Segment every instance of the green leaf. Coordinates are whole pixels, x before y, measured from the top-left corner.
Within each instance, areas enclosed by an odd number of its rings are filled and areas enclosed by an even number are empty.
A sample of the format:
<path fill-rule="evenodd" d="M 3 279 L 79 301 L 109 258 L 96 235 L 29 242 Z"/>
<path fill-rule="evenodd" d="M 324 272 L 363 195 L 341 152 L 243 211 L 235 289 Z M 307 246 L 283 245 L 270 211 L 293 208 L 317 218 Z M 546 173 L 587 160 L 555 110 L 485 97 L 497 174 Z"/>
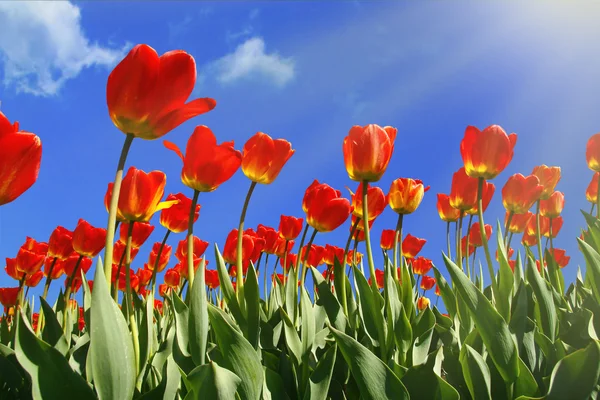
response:
<path fill-rule="evenodd" d="M 258 400 L 261 394 L 264 376 L 263 369 L 258 355 L 252 346 L 228 321 L 228 319 L 223 311 L 211 305 L 208 308 L 209 317 L 220 351 L 223 356 L 226 368 L 234 372 L 242 381 L 239 387 L 238 392 L 242 400 L 248 399 L 253 400 Z"/>
<path fill-rule="evenodd" d="M 305 400 L 326 400 L 333 373 L 336 357 L 337 346 L 333 345 L 322 355 L 315 369 L 311 375 L 309 381 L 309 387 L 306 391 L 304 397 Z"/>
<path fill-rule="evenodd" d="M 205 275 L 205 260 L 203 258 L 200 264 L 192 286 L 190 297 L 190 307 L 188 327 L 189 329 L 189 341 L 192 359 L 196 365 L 201 365 L 205 363 L 207 345 L 209 328 L 208 311 L 208 304 L 206 296 Z"/>
<path fill-rule="evenodd" d="M 501 314 L 506 322 L 510 321 L 510 308 L 511 306 L 510 301 L 512 298 L 512 292 L 514 284 L 514 276 L 508 263 L 508 258 L 506 252 L 506 247 L 502 235 L 502 229 L 498 221 L 497 228 L 497 242 L 499 265 L 498 293 L 494 298 L 496 302 L 500 316 Z"/>
<path fill-rule="evenodd" d="M 549 285 L 541 276 L 538 271 L 532 258 L 530 256 L 528 260 L 526 273 L 528 282 L 531 286 L 535 295 L 536 301 L 534 302 L 538 321 L 543 333 L 553 342 L 556 338 L 557 324 L 556 310 L 551 290 L 549 289 Z"/>
<path fill-rule="evenodd" d="M 600 345 L 594 341 L 589 344 L 586 348 L 576 351 L 565 357 L 557 363 L 552 373 L 549 392 L 545 400 L 584 400 L 588 399 L 598 383 L 600 376 Z"/>
<path fill-rule="evenodd" d="M 301 297 L 300 301 L 301 311 L 301 319 L 302 323 L 301 328 L 302 350 L 302 355 L 304 359 L 307 359 L 311 350 L 316 331 L 312 303 L 305 288 L 301 286 Z"/>
<path fill-rule="evenodd" d="M 246 336 L 255 349 L 257 349 L 260 335 L 260 299 L 259 288 L 255 269 L 252 264 L 248 269 L 244 286 L 244 293 L 246 305 L 247 317 L 247 334 Z"/>
<path fill-rule="evenodd" d="M 230 279 L 225 263 L 216 243 L 215 246 L 215 256 L 220 284 L 220 288 L 224 298 L 231 313 L 240 327 L 244 330 L 246 323 L 245 319 L 237 299 L 236 294 Z"/>
<path fill-rule="evenodd" d="M 474 285 L 456 265 L 444 255 L 444 260 L 454 283 L 456 289 L 460 294 L 461 299 L 469 310 L 490 356 L 504 380 L 508 383 L 514 382 L 519 375 L 518 352 L 517 347 L 506 322 L 502 317 L 494 308 L 490 302 Z"/>
<path fill-rule="evenodd" d="M 447 282 L 443 276 L 436 267 L 433 267 L 434 274 L 436 279 L 436 283 L 440 291 L 441 296 L 445 306 L 451 318 L 454 318 L 457 312 L 456 307 L 456 298 L 452 289 Z"/>
<path fill-rule="evenodd" d="M 15 354 L 21 366 L 31 377 L 33 399 L 64 399 L 65 393 L 77 399 L 95 399 L 95 394 L 82 377 L 73 371 L 64 357 L 58 350 L 36 337 L 34 333 L 25 321 L 25 316 L 19 310 L 15 339 Z"/>
<path fill-rule="evenodd" d="M 345 331 L 348 322 L 341 305 L 331 291 L 329 285 L 318 270 L 312 267 L 311 270 L 313 276 L 313 280 L 318 290 L 319 297 L 316 304 L 323 306 L 332 325 L 340 330 Z"/>
<path fill-rule="evenodd" d="M 298 287 L 297 283 L 298 279 L 298 271 L 296 270 L 294 265 L 292 265 L 288 272 L 287 279 L 285 283 L 285 310 L 288 316 L 293 320 L 295 320 L 297 310 L 298 302 Z"/>
<path fill-rule="evenodd" d="M 407 390 L 400 380 L 385 363 L 376 356 L 369 350 L 351 337 L 329 325 L 329 328 L 338 345 L 341 352 L 348 365 L 355 380 L 360 390 L 361 396 L 366 399 L 391 399 L 398 400 L 410 398 Z"/>
<path fill-rule="evenodd" d="M 171 297 L 175 320 L 176 334 L 176 342 L 181 353 L 185 357 L 189 357 L 190 353 L 188 349 L 189 343 L 189 309 L 187 306 L 175 291 L 172 291 Z"/>
<path fill-rule="evenodd" d="M 466 344 L 462 347 L 459 360 L 462 366 L 462 371 L 470 393 L 473 399 L 491 399 L 491 378 L 489 369 L 482 356 L 471 347 Z"/>
<path fill-rule="evenodd" d="M 533 375 L 527 366 L 522 359 L 519 359 L 519 368 L 520 372 L 519 376 L 516 381 L 514 387 L 514 397 L 525 396 L 536 396 L 540 395 L 538 385 Z"/>
<path fill-rule="evenodd" d="M 355 265 L 352 266 L 358 291 L 360 295 L 360 304 L 361 314 L 366 330 L 372 338 L 376 339 L 379 346 L 382 350 L 382 354 L 385 354 L 386 336 L 385 329 L 385 325 L 382 312 L 382 298 L 376 286 L 371 286 L 362 273 Z"/>
<path fill-rule="evenodd" d="M 405 385 L 411 399 L 452 400 L 460 400 L 459 393 L 448 383 L 433 371 L 429 364 L 423 364 L 409 368 L 401 380 Z"/>
<path fill-rule="evenodd" d="M 90 341 L 90 347 L 88 355 L 95 388 L 99 399 L 129 399 L 133 397 L 135 386 L 136 376 L 133 345 L 126 321 L 120 309 L 114 302 L 109 292 L 101 259 L 99 258 L 97 263 L 92 295 Z"/>
<path fill-rule="evenodd" d="M 262 400 L 289 400 L 289 397 L 285 389 L 285 385 L 283 381 L 281 376 L 276 372 L 271 369 L 264 367 L 265 378 L 263 386 Z"/>
<path fill-rule="evenodd" d="M 227 369 L 221 367 L 212 361 L 207 364 L 201 365 L 195 368 L 186 378 L 192 387 L 195 395 L 193 398 L 198 399 L 203 398 L 207 399 L 224 400 L 234 399 L 237 391 L 242 381 L 237 375 Z"/>
<path fill-rule="evenodd" d="M 302 355 L 303 353 L 301 340 L 299 339 L 298 334 L 294 326 L 293 322 L 284 310 L 280 308 L 281 317 L 284 323 L 285 339 L 286 344 L 290 353 L 294 357 L 295 365 L 298 366 L 302 364 Z"/>
<path fill-rule="evenodd" d="M 427 360 L 435 325 L 436 320 L 431 308 L 428 307 L 418 315 L 415 321 L 413 333 L 415 338 L 412 351 L 412 365 L 417 365 L 425 363 Z"/>
<path fill-rule="evenodd" d="M 164 364 L 163 369 L 162 378 L 159 385 L 142 396 L 135 400 L 175 400 L 180 385 L 181 379 L 180 371 L 172 356 L 168 356 Z"/>
<path fill-rule="evenodd" d="M 42 334 L 42 339 L 47 343 L 56 348 L 61 354 L 66 355 L 69 349 L 69 343 L 64 336 L 62 328 L 51 306 L 40 296 L 40 301 L 45 323 Z"/>
<path fill-rule="evenodd" d="M 579 238 L 577 238 L 579 245 L 587 263 L 586 278 L 589 279 L 592 284 L 591 289 L 595 297 L 597 302 L 600 303 L 600 254 L 593 248 L 588 244 Z"/>
<path fill-rule="evenodd" d="M 152 294 L 148 295 L 148 296 L 142 312 L 139 333 L 140 363 L 140 370 L 136 382 L 136 386 L 140 387 L 144 377 L 146 368 L 148 365 L 148 361 L 152 352 L 152 348 L 155 340 L 154 335 L 153 323 L 154 315 L 154 300 Z"/>

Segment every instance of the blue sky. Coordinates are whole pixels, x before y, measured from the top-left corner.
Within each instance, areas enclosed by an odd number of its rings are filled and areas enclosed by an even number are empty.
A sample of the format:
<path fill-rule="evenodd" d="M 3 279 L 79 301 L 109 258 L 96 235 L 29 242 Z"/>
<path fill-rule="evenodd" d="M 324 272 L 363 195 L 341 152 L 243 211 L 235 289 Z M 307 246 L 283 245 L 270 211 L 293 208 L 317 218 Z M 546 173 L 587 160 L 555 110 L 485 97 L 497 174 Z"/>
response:
<path fill-rule="evenodd" d="M 600 75 L 600 52 L 594 38 L 599 35 L 600 6 L 590 3 L 577 7 L 561 4 L 402 2 L 259 2 L 152 2 L 0 3 L 0 106 L 11 121 L 18 120 L 22 129 L 37 133 L 43 141 L 43 160 L 38 182 L 16 201 L 0 208 L 0 259 L 14 256 L 27 235 L 44 242 L 57 224 L 73 229 L 80 217 L 97 226 L 106 226 L 107 215 L 103 203 L 107 182 L 111 181 L 124 137 L 109 120 L 104 91 L 110 70 L 135 43 L 147 43 L 160 52 L 183 48 L 196 58 L 199 79 L 193 97 L 214 97 L 218 103 L 216 109 L 175 129 L 165 137 L 183 147 L 196 124 L 207 124 L 221 141 L 235 140 L 237 149 L 257 130 L 290 140 L 297 151 L 272 186 L 258 186 L 249 208 L 246 226 L 267 225 L 277 226 L 280 214 L 302 216 L 301 201 L 305 188 L 316 178 L 346 193 L 345 186 L 355 187 L 346 174 L 341 150 L 343 138 L 352 125 L 374 123 L 398 127 L 395 154 L 380 184 L 386 193 L 392 180 L 399 177 L 421 178 L 431 188 L 417 212 L 405 218 L 405 232 L 429 240 L 422 252 L 444 270 L 439 252 L 445 248 L 445 226 L 436 212 L 436 192 L 449 193 L 452 173 L 462 165 L 459 148 L 465 127 L 498 124 L 519 135 L 512 164 L 495 180 L 496 194 L 486 214 L 486 222 L 494 224 L 503 214 L 500 191 L 507 178 L 518 171 L 528 175 L 535 164 L 561 165 L 564 176 L 556 189 L 566 192 L 565 224 L 555 244 L 573 257 L 565 273 L 571 282 L 578 264 L 584 264 L 574 240 L 583 224 L 579 209 L 590 210 L 583 193 L 592 175 L 585 163 L 586 138 L 600 131 Z M 228 232 L 236 226 L 249 182 L 240 171 L 214 193 L 200 195 L 202 209 L 195 231 L 202 238 L 222 247 Z M 166 192 L 192 194 L 180 181 L 181 160 L 157 141 L 135 141 L 127 163 L 147 171 L 159 168 L 168 175 Z M 377 246 L 381 230 L 394 228 L 396 216 L 389 208 L 374 224 L 373 237 Z M 349 222 L 336 232 L 317 235 L 317 243 L 344 246 Z M 157 229 L 132 266 L 143 266 L 152 243 L 161 240 L 164 233 L 155 217 Z M 0 287 L 16 284 L 0 273 Z M 180 235 L 169 240 L 173 246 L 184 237 Z"/>

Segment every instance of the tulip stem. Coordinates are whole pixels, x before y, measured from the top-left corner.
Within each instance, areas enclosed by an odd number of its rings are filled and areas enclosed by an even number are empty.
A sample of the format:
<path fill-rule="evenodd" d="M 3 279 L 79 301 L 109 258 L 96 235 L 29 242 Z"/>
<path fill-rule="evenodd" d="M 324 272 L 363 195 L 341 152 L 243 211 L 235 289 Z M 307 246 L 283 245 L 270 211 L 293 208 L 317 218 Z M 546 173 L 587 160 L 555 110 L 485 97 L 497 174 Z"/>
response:
<path fill-rule="evenodd" d="M 542 267 L 544 262 L 543 257 L 543 253 L 541 241 L 541 237 L 540 214 L 540 206 L 541 202 L 539 199 L 536 204 L 536 220 L 537 238 L 537 242 L 538 254 L 540 265 L 540 273 L 543 279 L 544 275 L 544 271 Z"/>
<path fill-rule="evenodd" d="M 73 282 L 76 274 L 78 270 L 80 264 L 83 258 L 83 255 L 80 255 L 71 274 L 67 280 L 67 285 L 64 297 L 65 307 L 63 314 L 63 329 L 66 333 L 66 328 L 68 321 L 69 304 L 71 295 Z"/>
<path fill-rule="evenodd" d="M 160 262 L 160 258 L 163 250 L 166 244 L 166 242 L 171 232 L 171 231 L 167 229 L 167 231 L 163 239 L 159 248 L 153 268 L 151 281 L 152 295 L 152 299 L 153 297 L 154 299 L 156 278 L 158 266 Z"/>
<path fill-rule="evenodd" d="M 365 235 L 366 249 L 370 272 L 373 290 L 377 290 L 377 286 L 374 263 L 371 244 L 370 237 L 369 221 L 368 206 L 368 182 L 364 180 L 363 185 L 363 219 L 364 231 Z"/>
<path fill-rule="evenodd" d="M 289 240 L 286 239 L 285 241 L 284 252 L 283 261 L 282 272 L 285 277 L 286 274 L 287 264 L 287 260 L 288 250 Z M 276 273 L 279 257 L 278 258 L 274 267 L 274 273 Z"/>
<path fill-rule="evenodd" d="M 447 239 L 448 257 L 449 258 L 451 259 L 452 255 L 451 254 L 451 243 L 450 234 L 451 226 L 451 222 L 447 222 L 447 226 L 446 233 Z"/>
<path fill-rule="evenodd" d="M 54 257 L 47 274 L 42 297 L 45 300 L 47 296 L 52 279 L 52 275 L 55 265 L 57 261 L 57 257 Z M 39 336 L 43 322 L 44 316 L 43 309 L 40 309 L 39 318 L 36 330 L 36 336 Z"/>
<path fill-rule="evenodd" d="M 398 266 L 398 254 L 400 259 L 400 265 L 402 265 L 402 238 L 403 216 L 405 214 L 399 214 L 395 231 L 394 241 L 393 256 L 393 276 L 395 280 L 399 283 L 399 278 L 397 270 Z"/>
<path fill-rule="evenodd" d="M 600 219 L 600 176 L 598 180 L 597 191 L 597 197 L 596 201 L 597 209 L 597 218 Z"/>
<path fill-rule="evenodd" d="M 293 274 L 292 278 L 297 282 L 297 275 L 300 264 L 301 250 L 304 244 L 308 230 L 309 225 L 305 223 L 305 225 L 297 253 L 296 262 L 294 267 L 289 267 L 292 269 L 291 272 Z M 296 314 L 297 300 L 294 306 L 294 314 L 293 319 L 295 325 L 296 319 Z M 290 271 L 288 271 L 288 276 L 284 279 L 290 279 Z M 296 290 L 296 298 L 297 296 L 297 288 Z"/>
<path fill-rule="evenodd" d="M 132 220 L 129 224 L 125 251 L 126 257 L 125 268 L 126 266 L 126 284 L 125 282 L 126 290 L 126 302 L 127 304 L 126 309 L 128 314 L 131 332 L 132 334 L 134 349 L 134 359 L 136 371 L 136 377 L 139 373 L 139 357 L 140 353 L 138 329 L 133 308 L 133 298 L 130 277 L 131 250 L 132 244 L 132 238 L 133 228 L 135 223 Z M 117 288 L 118 286 L 118 279 L 117 281 Z"/>
<path fill-rule="evenodd" d="M 124 142 L 118 163 L 117 170 L 109 204 L 109 213 L 107 231 L 105 246 L 104 274 L 107 281 L 107 284 L 110 288 L 111 282 L 111 276 L 114 240 L 116 228 L 116 222 L 119 196 L 123 177 L 123 172 L 128 153 L 134 138 L 134 134 L 128 133 Z"/>
<path fill-rule="evenodd" d="M 190 283 L 190 287 L 192 286 L 194 278 L 194 255 L 193 251 L 194 249 L 193 230 L 195 210 L 198 201 L 199 191 L 194 189 L 194 194 L 192 200 L 190 211 L 188 224 L 187 245 L 187 260 L 188 280 Z"/>
<path fill-rule="evenodd" d="M 301 287 L 304 287 L 306 273 L 307 271 L 307 262 L 310 251 L 314 240 L 318 231 L 314 228 L 313 227 L 313 232 L 306 247 L 306 252 L 304 255 L 302 262 L 302 270 L 301 283 Z M 299 251 L 300 255 L 302 255 L 302 248 L 300 248 Z"/>
<path fill-rule="evenodd" d="M 471 271 L 469 267 L 469 257 L 470 237 L 470 232 L 472 224 L 473 216 L 473 214 L 470 214 L 468 223 L 468 227 L 466 237 L 465 261 L 465 267 L 467 271 L 468 278 L 471 280 Z"/>
<path fill-rule="evenodd" d="M 112 290 L 113 298 L 115 302 L 118 302 L 118 284 L 122 267 L 123 263 L 125 260 L 125 253 L 124 251 L 121 255 L 115 276 L 115 281 L 113 285 L 112 283 Z"/>
<path fill-rule="evenodd" d="M 472 276 L 474 277 L 476 276 L 476 272 L 475 268 L 476 264 L 476 252 L 477 248 L 475 248 L 473 252 L 473 256 L 472 260 L 471 271 Z M 482 279 L 481 276 L 480 279 Z"/>
<path fill-rule="evenodd" d="M 268 268 L 268 259 L 269 255 L 268 252 L 265 258 L 265 261 L 263 273 L 264 273 L 263 282 L 264 287 L 263 287 L 265 299 L 265 304 L 268 311 L 268 304 L 267 300 L 268 296 L 267 288 L 268 280 L 267 282 Z"/>
<path fill-rule="evenodd" d="M 507 252 L 510 247 L 510 246 L 513 236 L 514 233 L 512 232 L 510 232 L 508 239 L 508 241 L 506 245 L 507 250 Z"/>
<path fill-rule="evenodd" d="M 455 243 L 456 259 L 458 259 L 460 255 L 459 251 L 460 243 L 461 245 L 460 240 L 459 224 L 459 220 L 458 218 L 455 222 Z M 457 266 L 458 265 L 458 261 L 456 261 Z"/>
<path fill-rule="evenodd" d="M 457 247 L 457 263 L 460 269 L 463 271 L 462 260 L 462 235 L 463 215 L 464 213 L 461 209 L 460 214 L 458 221 L 458 226 Z M 467 250 L 466 249 L 468 255 L 468 248 Z"/>
<path fill-rule="evenodd" d="M 488 242 L 485 230 L 483 215 L 483 188 L 485 180 L 480 177 L 478 184 L 478 213 L 479 225 L 482 243 L 484 249 L 490 275 L 492 292 L 495 296 L 496 286 L 496 280 L 495 278 L 492 260 L 489 249 Z M 468 255 L 468 248 L 467 250 L 467 257 Z"/>
<path fill-rule="evenodd" d="M 252 181 L 246 196 L 242 210 L 238 230 L 237 244 L 236 265 L 236 275 L 237 279 L 236 290 L 236 294 L 238 297 L 238 301 L 240 304 L 244 304 L 242 296 L 243 296 L 243 284 L 244 284 L 242 263 L 243 239 L 244 222 L 249 202 L 257 183 Z"/>
<path fill-rule="evenodd" d="M 344 251 L 343 259 L 342 261 L 345 267 L 346 262 L 346 258 L 351 244 L 352 243 L 352 239 L 357 229 L 359 222 L 360 224 L 361 218 L 357 217 L 351 228 L 351 230 Z M 346 273 L 346 275 L 349 275 L 351 270 L 351 262 Z"/>
<path fill-rule="evenodd" d="M 553 239 L 553 235 L 552 226 L 553 218 L 549 218 L 549 240 L 552 257 L 554 257 L 554 252 Z"/>
<path fill-rule="evenodd" d="M 503 242 L 505 245 L 508 252 L 509 245 L 508 247 L 507 243 L 507 239 L 509 232 L 510 225 L 512 221 L 514 214 L 514 212 L 510 211 L 505 225 L 505 229 L 503 237 Z"/>

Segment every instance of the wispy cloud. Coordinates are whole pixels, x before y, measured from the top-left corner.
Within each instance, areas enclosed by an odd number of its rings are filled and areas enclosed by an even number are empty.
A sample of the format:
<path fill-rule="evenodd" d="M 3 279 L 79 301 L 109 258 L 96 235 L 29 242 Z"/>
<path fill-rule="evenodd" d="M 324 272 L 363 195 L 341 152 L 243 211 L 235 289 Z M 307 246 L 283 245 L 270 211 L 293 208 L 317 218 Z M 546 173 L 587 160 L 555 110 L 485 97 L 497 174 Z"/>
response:
<path fill-rule="evenodd" d="M 85 68 L 96 66 L 111 67 L 125 54 L 125 47 L 110 47 L 90 42 L 82 30 L 80 8 L 69 2 L 0 2 L 0 24 L 2 31 L 0 38 L 0 53 L 3 69 L 3 82 L 5 86 L 13 86 L 17 92 L 22 92 L 40 96 L 49 96 L 56 95 L 67 81 L 74 78 Z"/>
<path fill-rule="evenodd" d="M 284 57 L 275 52 L 268 53 L 263 39 L 259 37 L 254 37 L 247 40 L 236 48 L 233 53 L 228 54 L 210 64 L 208 68 L 209 73 L 214 73 L 218 81 L 225 84 L 229 84 L 244 79 L 260 79 L 268 82 L 278 87 L 282 87 L 292 81 L 296 72 L 294 59 L 290 57 Z"/>

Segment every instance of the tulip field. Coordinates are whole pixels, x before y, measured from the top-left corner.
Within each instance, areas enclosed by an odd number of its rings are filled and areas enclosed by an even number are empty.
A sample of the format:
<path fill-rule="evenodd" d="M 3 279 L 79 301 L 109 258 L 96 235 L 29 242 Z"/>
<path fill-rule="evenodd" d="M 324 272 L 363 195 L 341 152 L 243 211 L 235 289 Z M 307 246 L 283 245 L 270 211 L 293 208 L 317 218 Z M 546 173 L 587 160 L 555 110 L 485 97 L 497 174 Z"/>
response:
<path fill-rule="evenodd" d="M 108 217 L 106 226 L 93 226 L 83 218 L 73 227 L 58 226 L 48 238 L 29 238 L 6 259 L 5 273 L 15 283 L 0 290 L 0 399 L 238 399 L 247 400 L 270 399 L 512 399 L 583 400 L 600 398 L 600 133 L 591 137 L 585 146 L 591 181 L 585 194 L 593 209 L 581 213 L 581 236 L 576 240 L 586 264 L 580 268 L 569 264 L 570 257 L 553 243 L 562 228 L 565 199 L 560 189 L 561 169 L 557 166 L 538 165 L 531 173 L 500 176 L 512 159 L 518 136 L 495 124 L 481 129 L 466 124 L 460 150 L 463 165 L 451 177 L 451 192 L 433 194 L 421 180 L 394 176 L 390 189 L 377 186 L 394 152 L 397 127 L 376 125 L 351 126 L 340 135 L 340 152 L 349 178 L 350 196 L 315 179 L 300 200 L 304 215 L 281 215 L 278 227 L 244 225 L 247 210 L 253 207 L 252 194 L 263 185 L 277 185 L 277 177 L 295 152 L 291 143 L 258 131 L 241 147 L 202 124 L 202 115 L 218 106 L 214 98 L 189 99 L 196 83 L 195 58 L 180 49 L 159 56 L 151 46 L 138 45 L 107 75 L 106 104 L 117 133 L 106 140 L 124 140 L 113 183 L 109 183 L 104 200 Z M 27 131 L 27 121 L 15 122 L 0 112 L 0 206 L 15 201 L 36 182 L 43 152 L 40 137 Z M 205 242 L 193 233 L 200 212 L 199 194 L 214 191 L 238 172 L 249 179 L 238 227 L 230 232 L 224 244 Z M 403 231 L 403 224 L 418 209 L 424 196 L 437 196 L 437 211 L 448 230 L 437 263 L 418 254 L 426 241 Z M 128 163 L 129 149 L 142 141 L 154 141 L 181 166 L 180 193 L 165 194 L 166 175 L 159 169 L 147 173 Z M 184 150 L 168 140 L 168 133 L 185 122 L 198 120 Z M 348 225 L 347 241 L 321 246 L 314 243 L 316 237 Z M 503 221 L 486 221 L 485 211 L 495 192 L 507 212 Z M 371 235 L 371 226 L 388 206 L 396 216 L 378 238 Z M 563 268 L 578 269 L 574 281 L 565 280 Z M 151 250 L 147 261 L 135 259 L 142 246 Z M 155 229 L 165 238 L 153 244 L 146 241 Z M 166 244 L 169 236 L 181 233 L 177 247 Z M 43 288 L 42 296 L 29 295 L 29 287 Z M 50 296 L 50 287 L 61 287 L 58 296 Z"/>

